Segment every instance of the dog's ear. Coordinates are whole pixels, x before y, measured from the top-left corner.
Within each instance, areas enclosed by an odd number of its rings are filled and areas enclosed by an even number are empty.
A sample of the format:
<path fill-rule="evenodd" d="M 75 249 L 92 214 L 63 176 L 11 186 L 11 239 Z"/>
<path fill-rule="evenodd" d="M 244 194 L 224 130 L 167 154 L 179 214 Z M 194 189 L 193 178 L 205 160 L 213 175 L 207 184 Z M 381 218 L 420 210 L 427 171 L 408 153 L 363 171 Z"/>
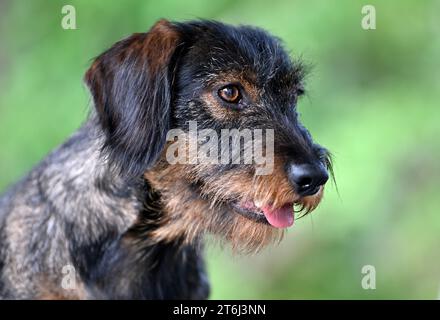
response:
<path fill-rule="evenodd" d="M 177 58 L 177 51 L 181 49 L 182 39 L 174 25 L 165 20 L 159 20 L 148 33 L 135 34 L 117 43 L 97 58 L 85 75 L 85 80 L 91 92 L 100 123 L 106 135 L 106 142 L 104 148 L 108 153 L 109 160 L 123 173 L 127 175 L 140 175 L 155 163 L 165 144 L 166 134 L 170 125 L 171 106 L 173 97 L 172 90 Z"/>

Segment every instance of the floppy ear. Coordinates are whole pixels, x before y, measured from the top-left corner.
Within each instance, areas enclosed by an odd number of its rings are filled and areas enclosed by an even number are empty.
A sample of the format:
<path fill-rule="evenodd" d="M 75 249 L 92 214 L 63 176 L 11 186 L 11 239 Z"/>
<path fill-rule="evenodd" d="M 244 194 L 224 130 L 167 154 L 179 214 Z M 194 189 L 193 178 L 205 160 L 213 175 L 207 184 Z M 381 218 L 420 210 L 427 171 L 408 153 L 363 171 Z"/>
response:
<path fill-rule="evenodd" d="M 141 174 L 155 163 L 165 144 L 166 134 L 169 128 L 172 99 L 172 91 L 177 49 L 182 42 L 179 33 L 171 23 L 165 20 L 159 20 L 148 33 L 141 33 L 135 34 L 117 43 L 97 58 L 85 75 L 85 80 L 91 92 L 100 123 L 106 135 L 106 141 L 104 148 L 108 153 L 109 160 L 124 174 L 136 176 Z"/>

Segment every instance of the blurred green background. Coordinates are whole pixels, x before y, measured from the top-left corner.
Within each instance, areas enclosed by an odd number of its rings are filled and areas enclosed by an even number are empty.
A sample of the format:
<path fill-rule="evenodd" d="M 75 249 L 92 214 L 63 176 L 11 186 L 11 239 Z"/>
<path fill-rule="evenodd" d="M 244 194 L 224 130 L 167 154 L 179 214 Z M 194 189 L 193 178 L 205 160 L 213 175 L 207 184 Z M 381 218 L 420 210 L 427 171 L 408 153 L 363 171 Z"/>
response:
<path fill-rule="evenodd" d="M 93 58 L 116 41 L 132 33 L 145 31 L 159 18 L 179 20 L 210 18 L 236 24 L 251 24 L 265 28 L 283 39 L 293 56 L 300 57 L 314 66 L 307 82 L 308 94 L 300 103 L 301 118 L 317 140 L 333 152 L 339 196 L 334 185 L 329 185 L 324 201 L 313 214 L 297 221 L 280 245 L 270 247 L 257 256 L 238 256 L 215 245 L 209 245 L 207 258 L 212 287 L 212 298 L 288 298 L 344 298 L 363 299 L 438 298 L 440 294 L 440 67 L 440 1 L 330 1 L 292 0 L 270 1 L 189 1 L 85 1 L 3 1 L 0 8 L 0 192 L 20 177 L 77 128 L 86 118 L 90 102 L 89 94 L 82 82 L 82 76 Z M 376 5 L 377 30 L 361 29 L 361 7 L 366 4 Z M 77 30 L 63 30 L 61 9 L 67 3 L 76 7 Z M 373 265 L 376 269 L 376 290 L 364 290 L 361 286 L 363 265 Z"/>

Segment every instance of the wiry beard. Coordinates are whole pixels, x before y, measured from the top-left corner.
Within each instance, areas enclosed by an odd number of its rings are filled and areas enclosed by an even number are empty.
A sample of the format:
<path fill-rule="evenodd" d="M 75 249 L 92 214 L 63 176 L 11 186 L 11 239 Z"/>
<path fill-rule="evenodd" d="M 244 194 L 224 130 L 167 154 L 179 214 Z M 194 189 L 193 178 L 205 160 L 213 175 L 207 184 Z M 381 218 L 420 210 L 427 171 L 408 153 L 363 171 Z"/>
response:
<path fill-rule="evenodd" d="M 170 242 L 177 238 L 184 239 L 184 243 L 197 244 L 207 234 L 213 234 L 224 244 L 230 244 L 234 252 L 247 254 L 257 252 L 268 245 L 282 240 L 284 233 L 284 229 L 275 228 L 270 225 L 251 220 L 235 212 L 230 205 L 231 201 L 249 197 L 258 197 L 263 200 L 265 194 L 276 206 L 286 202 L 296 203 L 298 211 L 309 213 L 317 207 L 323 195 L 323 186 L 316 195 L 300 198 L 292 190 L 291 186 L 272 177 L 267 177 L 263 179 L 255 179 L 251 177 L 249 181 L 243 178 L 243 175 L 236 172 L 224 173 L 220 179 L 209 181 L 196 186 L 184 178 L 191 174 L 187 167 L 176 165 L 165 165 L 157 172 L 149 172 L 144 175 L 154 188 L 160 190 L 163 208 L 163 213 L 156 229 L 151 232 L 150 236 L 157 241 Z"/>

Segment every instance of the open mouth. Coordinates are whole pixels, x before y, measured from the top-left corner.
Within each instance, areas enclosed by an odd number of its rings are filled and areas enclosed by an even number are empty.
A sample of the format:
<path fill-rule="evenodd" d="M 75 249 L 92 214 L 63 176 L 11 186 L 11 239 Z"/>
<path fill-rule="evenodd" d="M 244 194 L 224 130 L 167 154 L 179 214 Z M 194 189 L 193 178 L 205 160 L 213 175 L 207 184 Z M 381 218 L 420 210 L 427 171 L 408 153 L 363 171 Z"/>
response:
<path fill-rule="evenodd" d="M 257 203 L 253 201 L 243 201 L 241 202 L 235 202 L 232 206 L 235 210 L 235 211 L 249 219 L 253 220 L 260 223 L 265 223 L 270 225 L 276 228 L 286 228 L 292 226 L 294 222 L 294 203 L 287 203 L 279 208 L 275 208 L 270 205 Z"/>

